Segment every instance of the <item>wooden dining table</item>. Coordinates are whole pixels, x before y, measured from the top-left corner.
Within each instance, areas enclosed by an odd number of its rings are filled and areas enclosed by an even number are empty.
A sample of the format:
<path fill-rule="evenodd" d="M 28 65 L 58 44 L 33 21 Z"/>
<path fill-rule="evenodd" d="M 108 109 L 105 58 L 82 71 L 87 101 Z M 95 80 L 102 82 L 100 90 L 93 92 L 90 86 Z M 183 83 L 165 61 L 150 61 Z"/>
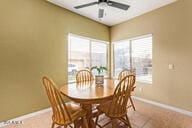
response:
<path fill-rule="evenodd" d="M 94 115 L 93 111 L 92 110 L 92 106 L 95 104 L 102 104 L 100 103 L 105 102 L 108 100 L 112 99 L 113 94 L 117 85 L 119 81 L 114 79 L 105 79 L 103 84 L 101 85 L 96 85 L 94 79 L 93 81 L 89 81 L 76 83 L 70 83 L 66 84 L 60 88 L 61 93 L 72 100 L 76 102 L 81 104 L 83 109 L 87 112 L 87 114 L 88 124 L 90 128 L 95 128 L 96 126 L 96 125 L 93 119 Z"/>

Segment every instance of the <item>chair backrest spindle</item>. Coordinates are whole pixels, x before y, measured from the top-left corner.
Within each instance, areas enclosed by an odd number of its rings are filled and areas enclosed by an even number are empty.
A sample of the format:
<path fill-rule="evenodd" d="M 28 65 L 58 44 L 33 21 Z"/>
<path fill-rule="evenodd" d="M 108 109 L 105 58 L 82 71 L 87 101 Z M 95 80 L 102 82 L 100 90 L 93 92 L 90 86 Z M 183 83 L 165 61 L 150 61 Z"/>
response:
<path fill-rule="evenodd" d="M 87 70 L 81 70 L 77 72 L 76 77 L 76 81 L 77 83 L 80 82 L 90 81 L 93 80 L 93 76 L 91 72 Z"/>
<path fill-rule="evenodd" d="M 125 76 L 130 75 L 135 75 L 136 77 L 136 74 L 134 70 L 132 69 L 125 69 L 121 71 L 118 76 L 118 80 L 122 80 Z"/>

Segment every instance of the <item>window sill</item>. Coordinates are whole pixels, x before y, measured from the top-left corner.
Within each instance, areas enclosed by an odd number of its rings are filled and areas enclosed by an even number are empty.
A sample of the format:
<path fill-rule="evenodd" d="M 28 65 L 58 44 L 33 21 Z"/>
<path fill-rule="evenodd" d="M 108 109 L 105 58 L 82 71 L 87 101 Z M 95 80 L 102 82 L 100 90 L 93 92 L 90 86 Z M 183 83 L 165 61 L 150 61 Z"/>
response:
<path fill-rule="evenodd" d="M 152 85 L 152 81 L 143 81 L 139 80 L 138 82 L 136 79 L 136 83 L 139 83 L 148 85 Z"/>

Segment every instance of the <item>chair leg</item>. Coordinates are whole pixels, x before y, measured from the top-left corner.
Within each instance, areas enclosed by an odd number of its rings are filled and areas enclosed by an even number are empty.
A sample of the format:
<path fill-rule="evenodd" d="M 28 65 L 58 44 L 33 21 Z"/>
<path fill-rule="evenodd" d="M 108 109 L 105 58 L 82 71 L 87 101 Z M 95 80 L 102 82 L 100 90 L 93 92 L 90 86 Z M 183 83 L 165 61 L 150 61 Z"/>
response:
<path fill-rule="evenodd" d="M 51 128 L 54 128 L 55 124 L 53 121 Z"/>
<path fill-rule="evenodd" d="M 115 120 L 114 119 L 110 119 L 112 120 L 112 128 L 115 128 Z"/>
<path fill-rule="evenodd" d="M 74 124 L 74 128 L 78 128 L 78 125 L 75 121 Z"/>
<path fill-rule="evenodd" d="M 82 127 L 82 122 L 81 121 L 83 120 L 75 120 L 74 123 L 74 128 L 80 128 L 81 125 Z M 71 128 L 73 128 L 72 126 Z"/>
<path fill-rule="evenodd" d="M 126 118 L 128 125 L 129 128 L 132 128 L 128 117 L 126 114 Z"/>
<path fill-rule="evenodd" d="M 86 117 L 84 115 L 83 120 L 83 128 L 88 128 L 88 123 Z"/>
<path fill-rule="evenodd" d="M 96 124 L 97 125 L 99 117 L 101 113 L 98 109 L 98 113 L 97 113 L 95 122 Z"/>
<path fill-rule="evenodd" d="M 130 101 L 132 106 L 135 112 L 135 110 L 136 110 L 132 99 L 130 95 Z"/>
<path fill-rule="evenodd" d="M 70 128 L 74 128 L 70 125 L 69 126 Z"/>

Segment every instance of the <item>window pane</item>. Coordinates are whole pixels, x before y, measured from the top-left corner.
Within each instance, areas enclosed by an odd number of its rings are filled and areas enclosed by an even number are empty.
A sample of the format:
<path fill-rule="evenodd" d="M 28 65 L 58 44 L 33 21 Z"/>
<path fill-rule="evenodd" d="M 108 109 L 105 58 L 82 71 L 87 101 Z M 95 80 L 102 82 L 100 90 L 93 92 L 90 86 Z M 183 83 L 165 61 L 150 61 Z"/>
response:
<path fill-rule="evenodd" d="M 125 41 L 120 43 L 115 43 L 114 46 L 114 57 L 115 61 L 114 59 L 115 64 L 114 75 L 116 77 L 118 77 L 118 74 L 124 69 L 129 69 L 130 67 L 130 46 L 129 41 Z"/>
<path fill-rule="evenodd" d="M 102 66 L 107 67 L 107 44 L 99 42 L 94 42 L 96 41 L 92 42 L 91 43 L 91 53 L 92 51 L 91 58 L 91 65 L 94 66 Z M 94 69 L 94 71 L 92 71 L 94 75 L 97 75 L 97 73 Z M 104 70 L 103 75 L 107 76 L 107 72 L 105 71 Z"/>
<path fill-rule="evenodd" d="M 68 53 L 69 55 L 68 60 L 69 58 L 68 63 L 68 81 L 75 81 L 76 72 L 79 70 L 89 68 L 90 66 L 90 48 L 89 50 L 90 41 L 86 39 L 83 39 L 78 37 L 70 36 L 70 41 L 68 47 Z"/>
<path fill-rule="evenodd" d="M 137 77 L 137 81 L 152 82 L 152 37 L 149 37 L 145 38 L 134 40 L 131 41 L 132 45 L 132 65 L 133 67 L 136 71 Z"/>
<path fill-rule="evenodd" d="M 97 41 L 87 38 L 85 38 L 78 36 L 70 34 L 69 36 L 68 51 L 68 80 L 69 82 L 73 82 L 75 81 L 76 73 L 79 70 L 86 69 L 90 70 L 90 67 L 93 66 L 104 66 L 107 68 L 108 64 L 107 63 L 108 57 L 107 52 L 108 48 L 108 44 L 105 43 L 101 41 Z M 103 72 L 103 75 L 107 76 L 107 72 Z M 94 71 L 95 73 L 94 72 L 95 76 L 97 72 Z"/>

